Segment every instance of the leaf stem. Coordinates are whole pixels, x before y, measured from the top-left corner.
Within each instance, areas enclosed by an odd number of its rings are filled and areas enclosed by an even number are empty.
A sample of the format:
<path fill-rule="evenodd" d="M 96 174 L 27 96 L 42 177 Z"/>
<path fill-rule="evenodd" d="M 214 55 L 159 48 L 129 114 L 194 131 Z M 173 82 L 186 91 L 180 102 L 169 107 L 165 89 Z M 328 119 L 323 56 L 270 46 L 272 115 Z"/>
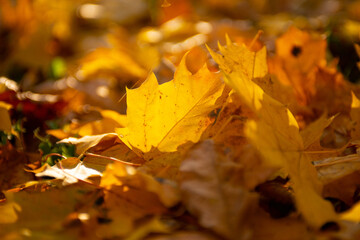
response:
<path fill-rule="evenodd" d="M 341 159 L 332 161 L 332 162 L 316 164 L 315 167 L 321 167 L 333 165 L 342 163 L 353 162 L 353 161 L 360 160 L 360 156 L 359 156 L 356 154 L 354 154 L 354 155 L 345 159 Z"/>
<path fill-rule="evenodd" d="M 119 159 L 113 157 L 105 156 L 93 153 L 89 153 L 88 152 L 84 153 L 85 156 L 89 156 L 102 158 L 118 162 L 122 163 L 127 165 L 134 166 L 138 167 L 142 165 L 140 164 L 134 163 L 123 161 Z"/>
<path fill-rule="evenodd" d="M 45 158 L 45 163 L 47 161 L 49 157 L 53 156 L 57 156 L 62 158 L 65 159 L 66 159 L 66 157 L 58 153 L 49 153 L 51 154 L 47 154 Z"/>
<path fill-rule="evenodd" d="M 250 43 L 248 48 L 249 48 L 251 51 L 255 43 L 260 37 L 263 33 L 262 29 L 261 31 L 260 29 L 252 40 L 251 43 Z"/>

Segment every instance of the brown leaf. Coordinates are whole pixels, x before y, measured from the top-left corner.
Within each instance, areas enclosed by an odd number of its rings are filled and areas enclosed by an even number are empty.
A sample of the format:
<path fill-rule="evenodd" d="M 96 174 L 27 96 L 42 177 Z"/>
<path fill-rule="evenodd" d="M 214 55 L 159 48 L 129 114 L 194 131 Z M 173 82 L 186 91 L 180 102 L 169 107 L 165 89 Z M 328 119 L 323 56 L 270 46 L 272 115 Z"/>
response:
<path fill-rule="evenodd" d="M 101 225 L 97 231 L 100 236 L 105 238 L 117 236 L 123 237 L 130 234 L 131 231 L 135 230 L 135 221 L 150 215 L 160 215 L 167 211 L 166 207 L 170 207 L 177 203 L 179 198 L 177 191 L 170 183 L 158 181 L 149 175 L 137 171 L 132 167 L 117 163 L 108 165 L 101 180 L 100 186 L 106 189 L 104 199 L 104 205 L 107 218 L 111 220 L 108 224 Z"/>
<path fill-rule="evenodd" d="M 0 190 L 6 190 L 16 186 L 16 185 L 21 184 L 25 182 L 34 180 L 33 174 L 24 171 L 25 166 L 30 163 L 30 157 L 23 153 L 18 151 L 10 144 L 5 145 L 0 147 Z M 37 156 L 39 160 L 41 156 Z"/>
<path fill-rule="evenodd" d="M 183 196 L 183 201 L 189 211 L 199 218 L 200 224 L 204 227 L 211 229 L 229 239 L 242 239 L 247 233 L 244 227 L 246 221 L 245 219 L 255 201 L 253 195 L 243 188 L 238 182 L 237 177 L 238 165 L 225 157 L 211 140 L 207 140 L 194 147 L 187 157 L 182 163 L 180 169 L 182 176 L 180 186 Z"/>

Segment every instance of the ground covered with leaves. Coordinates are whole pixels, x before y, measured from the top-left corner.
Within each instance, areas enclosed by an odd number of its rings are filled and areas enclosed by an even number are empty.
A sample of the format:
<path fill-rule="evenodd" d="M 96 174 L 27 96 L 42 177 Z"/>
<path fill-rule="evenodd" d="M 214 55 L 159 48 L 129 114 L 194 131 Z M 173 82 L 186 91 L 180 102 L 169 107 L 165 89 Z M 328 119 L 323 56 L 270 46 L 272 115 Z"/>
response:
<path fill-rule="evenodd" d="M 151 240 L 276 239 L 360 239 L 360 90 L 359 81 L 360 1 L 214 0 L 193 1 L 189 0 L 57 0 L 0 0 L 0 239 L 147 239 Z"/>

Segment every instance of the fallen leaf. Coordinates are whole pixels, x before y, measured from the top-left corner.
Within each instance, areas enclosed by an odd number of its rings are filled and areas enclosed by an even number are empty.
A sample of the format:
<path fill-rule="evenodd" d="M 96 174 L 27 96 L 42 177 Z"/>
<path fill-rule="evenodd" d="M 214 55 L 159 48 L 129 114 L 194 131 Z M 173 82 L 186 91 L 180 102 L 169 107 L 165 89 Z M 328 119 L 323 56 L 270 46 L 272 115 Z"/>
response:
<path fill-rule="evenodd" d="M 109 164 L 106 169 L 101 180 L 100 186 L 106 189 L 104 200 L 104 206 L 107 210 L 107 217 L 112 220 L 110 223 L 99 227 L 97 234 L 102 237 L 125 236 L 129 234 L 135 228 L 135 221 L 150 215 L 158 215 L 166 212 L 166 207 L 171 207 L 179 201 L 179 196 L 176 189 L 168 183 L 155 180 L 154 178 L 149 175 L 137 171 L 132 167 L 123 165 L 123 164 L 116 163 L 114 164 Z M 120 228 L 117 226 L 123 226 Z"/>
<path fill-rule="evenodd" d="M 130 149 L 124 144 L 122 143 L 118 143 L 108 148 L 98 150 L 96 146 L 92 150 L 92 152 L 94 152 L 99 156 L 85 154 L 85 158 L 83 160 L 84 164 L 87 166 L 102 172 L 104 171 L 107 165 L 107 164 L 116 162 L 116 160 L 120 160 L 124 162 L 139 164 L 139 165 L 144 163 L 144 160 L 138 156 Z"/>
<path fill-rule="evenodd" d="M 301 30 L 295 27 L 290 27 L 287 32 L 280 37 L 276 41 L 276 53 L 289 68 L 290 69 L 296 68 L 305 73 L 310 71 L 313 68 L 319 64 L 323 63 L 325 59 L 326 44 L 326 40 L 319 35 L 309 33 Z"/>
<path fill-rule="evenodd" d="M 49 181 L 36 184 L 19 191 L 8 191 L 4 192 L 7 200 L 0 208 L 14 208 L 16 215 L 16 217 L 11 214 L 9 219 L 5 222 L 4 219 L 5 215 L 2 215 L 0 220 L 1 224 L 0 233 L 2 235 L 12 233 L 20 233 L 25 229 L 31 236 L 35 236 L 41 233 L 49 236 L 56 237 L 57 233 L 63 235 L 64 231 L 63 222 L 68 215 L 76 210 L 78 204 L 83 204 L 87 193 L 94 191 L 96 189 L 90 185 L 78 184 L 74 184 L 63 187 L 59 184 L 53 181 Z"/>
<path fill-rule="evenodd" d="M 326 197 L 331 197 L 339 199 L 345 202 L 350 207 L 354 202 L 355 191 L 358 187 L 357 183 L 360 178 L 360 157 L 357 153 L 339 157 L 333 157 L 327 158 L 313 162 L 317 169 L 319 178 L 324 184 L 323 195 Z"/>
<path fill-rule="evenodd" d="M 86 166 L 77 158 L 67 158 L 56 163 L 53 167 L 46 164 L 41 168 L 41 172 L 35 171 L 37 177 L 52 177 L 58 179 L 63 179 L 63 186 L 75 183 L 81 180 L 85 181 L 88 177 L 93 176 L 102 176 L 102 173 L 92 168 Z"/>
<path fill-rule="evenodd" d="M 246 144 L 246 140 L 245 136 L 244 129 L 245 124 L 248 119 L 254 117 L 253 112 L 244 104 L 242 102 L 238 94 L 231 92 L 226 102 L 219 111 L 215 113 L 216 120 L 214 124 L 210 126 L 204 135 L 211 137 L 214 141 L 218 143 L 222 143 L 230 146 L 237 147 L 241 145 Z"/>
<path fill-rule="evenodd" d="M 321 196 L 321 183 L 317 178 L 317 174 L 314 167 L 311 163 L 311 158 L 304 152 L 304 145 L 299 130 L 297 122 L 288 108 L 265 93 L 258 85 L 253 82 L 253 78 L 266 76 L 267 70 L 263 63 L 266 62 L 266 49 L 264 48 L 258 52 L 251 52 L 245 45 L 237 46 L 228 39 L 226 47 L 219 46 L 222 55 L 218 54 L 210 50 L 211 54 L 220 67 L 225 76 L 226 82 L 233 87 L 236 92 L 240 95 L 242 99 L 257 115 L 257 119 L 248 121 L 246 126 L 245 133 L 249 139 L 257 148 L 262 155 L 265 163 L 271 166 L 282 168 L 289 174 L 293 186 L 296 204 L 297 208 L 309 224 L 317 228 L 330 221 L 336 221 L 337 217 L 330 202 L 325 201 Z"/>
<path fill-rule="evenodd" d="M 235 163 L 225 157 L 211 140 L 207 140 L 198 144 L 192 149 L 187 157 L 183 161 L 180 167 L 181 177 L 180 187 L 185 205 L 190 212 L 199 218 L 200 224 L 204 227 L 211 229 L 229 239 L 240 239 L 247 234 L 247 230 L 244 226 L 246 225 L 246 217 L 251 211 L 251 205 L 255 202 L 252 194 L 240 185 L 239 180 L 239 166 Z"/>
<path fill-rule="evenodd" d="M 178 68 L 172 81 L 159 85 L 154 74 L 151 74 L 147 80 L 137 89 L 127 90 L 127 105 L 128 103 L 127 116 L 128 122 L 125 128 L 121 128 L 116 131 L 122 141 L 132 149 L 137 149 L 145 153 L 150 151 L 151 149 L 156 148 L 162 152 L 171 152 L 176 151 L 177 147 L 190 141 L 195 142 L 199 141 L 201 135 L 210 123 L 208 114 L 219 106 L 217 102 L 223 91 L 224 86 L 220 79 L 218 74 L 209 72 L 205 65 L 194 75 L 187 70 L 185 62 L 186 57 L 185 55 Z"/>
<path fill-rule="evenodd" d="M 84 153 L 89 149 L 95 146 L 101 142 L 102 141 L 109 140 L 113 140 L 114 144 L 117 139 L 118 139 L 116 134 L 114 133 L 106 133 L 104 134 L 88 136 L 85 136 L 81 138 L 76 138 L 72 137 L 64 139 L 58 142 L 61 143 L 67 143 L 74 144 L 76 147 L 76 153 L 80 155 Z"/>
<path fill-rule="evenodd" d="M 33 174 L 24 171 L 25 166 L 30 163 L 32 159 L 27 155 L 15 149 L 10 143 L 0 147 L 0 190 L 7 190 L 25 182 L 34 180 Z M 36 160 L 40 158 L 39 156 L 36 156 Z"/>
<path fill-rule="evenodd" d="M 305 149 L 309 148 L 312 144 L 316 142 L 316 143 L 320 144 L 320 138 L 325 128 L 328 127 L 336 116 L 331 116 L 333 117 L 328 118 L 326 113 L 324 113 L 320 118 L 306 126 L 306 128 L 300 131 L 300 134 L 302 138 L 304 146 L 304 150 Z"/>

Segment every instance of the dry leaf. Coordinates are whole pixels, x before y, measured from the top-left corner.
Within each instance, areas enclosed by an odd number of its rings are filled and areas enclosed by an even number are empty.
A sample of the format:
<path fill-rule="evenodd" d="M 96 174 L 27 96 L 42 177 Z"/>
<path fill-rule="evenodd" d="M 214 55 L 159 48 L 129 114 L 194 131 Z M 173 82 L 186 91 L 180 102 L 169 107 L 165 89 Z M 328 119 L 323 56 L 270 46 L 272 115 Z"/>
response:
<path fill-rule="evenodd" d="M 116 129 L 121 140 L 132 149 L 137 149 L 145 153 L 151 151 L 154 147 L 163 152 L 173 152 L 181 145 L 190 141 L 195 142 L 199 141 L 203 132 L 211 122 L 208 116 L 210 112 L 218 107 L 218 101 L 223 91 L 224 86 L 220 79 L 218 74 L 209 72 L 205 65 L 194 75 L 187 70 L 185 62 L 186 57 L 185 55 L 178 68 L 172 81 L 159 85 L 154 74 L 151 74 L 147 80 L 137 89 L 127 90 L 127 118 L 128 122 L 126 128 Z"/>
<path fill-rule="evenodd" d="M 306 128 L 300 131 L 300 134 L 302 138 L 304 146 L 304 149 L 308 149 L 310 146 L 316 142 L 319 144 L 320 138 L 325 128 L 328 127 L 336 116 L 331 116 L 333 117 L 327 118 L 327 113 L 324 113 L 320 118 L 306 126 Z"/>
<path fill-rule="evenodd" d="M 135 221 L 149 215 L 157 215 L 166 212 L 166 207 L 170 207 L 177 203 L 179 199 L 178 193 L 174 187 L 165 182 L 157 181 L 152 177 L 146 174 L 141 173 L 137 171 L 132 167 L 117 163 L 108 165 L 101 180 L 100 186 L 106 189 L 104 200 L 104 206 L 107 210 L 107 217 L 113 220 L 110 223 L 99 227 L 97 234 L 102 237 L 125 236 L 129 234 L 135 228 Z"/>
<path fill-rule="evenodd" d="M 1 221 L 0 233 L 3 237 L 5 233 L 17 233 L 22 234 L 21 229 L 26 229 L 33 236 L 42 234 L 54 237 L 58 234 L 64 234 L 59 230 L 63 229 L 62 224 L 68 214 L 76 211 L 77 205 L 83 201 L 86 194 L 94 190 L 95 188 L 88 185 L 78 184 L 74 184 L 63 187 L 55 182 L 42 182 L 19 191 L 5 191 L 6 200 L 5 205 L 0 206 L 2 209 L 7 208 L 11 208 L 15 209 L 16 217 L 10 214 L 11 218 L 6 221 L 2 219 Z M 5 224 L 13 222 L 15 224 Z M 1 218 L 5 217 L 4 214 Z"/>
<path fill-rule="evenodd" d="M 75 138 L 71 137 L 69 138 L 63 139 L 58 143 L 67 143 L 74 144 L 76 147 L 76 153 L 80 155 L 84 153 L 89 149 L 95 146 L 101 142 L 107 140 L 112 140 L 114 144 L 118 138 L 116 134 L 114 133 L 107 133 L 105 134 L 95 135 L 89 136 L 85 136 L 81 138 Z"/>
<path fill-rule="evenodd" d="M 226 47 L 219 46 L 222 55 L 217 54 L 210 50 L 211 54 L 219 65 L 225 76 L 226 80 L 242 98 L 245 103 L 254 111 L 259 119 L 248 121 L 245 131 L 246 135 L 263 156 L 266 164 L 277 167 L 284 168 L 289 175 L 293 185 L 296 204 L 298 209 L 309 224 L 315 227 L 320 227 L 324 224 L 330 221 L 335 221 L 337 218 L 332 206 L 321 197 L 321 184 L 317 178 L 316 170 L 312 164 L 310 157 L 303 153 L 304 147 L 297 122 L 288 108 L 268 95 L 256 84 L 252 80 L 257 77 L 263 77 L 267 72 L 267 68 L 263 66 L 266 61 L 266 50 L 263 49 L 258 52 L 252 52 L 245 46 L 236 46 L 228 39 Z"/>
<path fill-rule="evenodd" d="M 45 165 L 41 168 L 41 172 L 36 171 L 36 176 L 39 177 L 45 177 L 45 176 L 63 180 L 63 186 L 78 182 L 80 179 L 85 181 L 88 177 L 93 176 L 102 176 L 102 173 L 92 168 L 87 167 L 77 158 L 68 158 L 56 163 L 57 164 L 53 166 Z"/>
<path fill-rule="evenodd" d="M 251 207 L 255 200 L 252 195 L 240 185 L 239 180 L 242 176 L 237 176 L 239 172 L 239 166 L 225 157 L 211 140 L 206 140 L 193 148 L 183 162 L 180 168 L 182 178 L 180 187 L 185 205 L 190 212 L 199 218 L 199 221 L 202 226 L 213 230 L 229 239 L 242 239 L 247 235 L 247 231 L 245 227 L 246 217 L 251 211 Z"/>
<path fill-rule="evenodd" d="M 360 178 L 360 157 L 357 153 L 344 156 L 340 157 L 335 157 L 327 158 L 314 162 L 317 169 L 319 178 L 324 184 L 323 195 L 327 197 L 331 197 L 339 199 L 345 202 L 349 206 L 353 204 L 354 200 L 355 192 L 358 187 L 358 182 Z"/>

